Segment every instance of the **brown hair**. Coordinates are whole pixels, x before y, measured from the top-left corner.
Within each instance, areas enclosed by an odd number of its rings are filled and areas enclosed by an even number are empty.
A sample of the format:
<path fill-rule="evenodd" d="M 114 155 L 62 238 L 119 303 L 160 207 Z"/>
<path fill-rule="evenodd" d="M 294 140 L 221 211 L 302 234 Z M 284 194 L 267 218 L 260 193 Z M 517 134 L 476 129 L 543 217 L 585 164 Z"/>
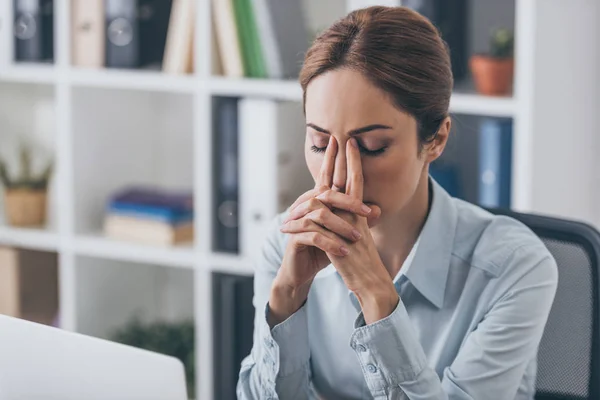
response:
<path fill-rule="evenodd" d="M 336 22 L 317 37 L 308 51 L 299 77 L 303 92 L 303 101 L 306 102 L 306 89 L 311 80 L 328 71 L 341 68 L 349 68 L 360 72 L 376 86 L 388 94 L 399 109 L 412 115 L 417 121 L 420 146 L 434 139 L 442 121 L 448 116 L 449 103 L 453 85 L 453 79 L 448 48 L 438 31 L 430 21 L 413 10 L 403 7 L 392 7 L 374 6 L 354 11 Z"/>

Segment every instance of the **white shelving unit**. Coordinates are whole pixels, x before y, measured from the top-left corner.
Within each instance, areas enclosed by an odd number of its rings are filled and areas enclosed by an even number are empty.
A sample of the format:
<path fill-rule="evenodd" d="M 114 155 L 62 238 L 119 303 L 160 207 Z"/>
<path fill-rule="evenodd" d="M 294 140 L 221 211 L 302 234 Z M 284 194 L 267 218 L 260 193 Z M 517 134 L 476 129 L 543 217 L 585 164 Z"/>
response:
<path fill-rule="evenodd" d="M 210 0 L 197 0 L 194 75 L 176 76 L 149 71 L 87 70 L 70 67 L 70 13 L 68 0 L 56 0 L 55 65 L 21 65 L 12 63 L 11 0 L 0 3 L 0 107 L 6 89 L 5 103 L 21 88 L 41 87 L 52 96 L 56 118 L 55 154 L 57 165 L 53 186 L 56 200 L 50 212 L 57 223 L 49 229 L 19 229 L 0 224 L 0 244 L 58 252 L 60 265 L 60 294 L 61 326 L 65 329 L 100 335 L 108 328 L 98 327 L 105 312 L 111 326 L 124 321 L 123 309 L 114 314 L 115 298 L 104 304 L 111 287 L 118 287 L 119 301 L 138 303 L 159 301 L 141 290 L 126 291 L 119 280 L 135 285 L 147 265 L 152 278 L 144 278 L 143 288 L 167 291 L 168 308 L 152 315 L 193 315 L 197 329 L 197 399 L 213 399 L 211 272 L 216 271 L 251 274 L 252 259 L 211 252 L 211 96 L 253 96 L 283 100 L 302 101 L 302 92 L 297 82 L 222 78 L 211 75 Z M 600 143 L 597 132 L 600 120 L 600 27 L 595 23 L 600 16 L 600 4 L 595 0 L 515 0 L 516 54 L 515 97 L 494 98 L 456 92 L 451 101 L 452 113 L 514 118 L 513 209 L 581 219 L 595 224 L 600 222 L 598 167 L 594 151 Z M 107 240 L 99 234 L 102 203 L 110 192 L 131 181 L 194 188 L 196 241 L 191 247 L 157 248 Z M 174 285 L 191 281 L 177 298 L 171 298 Z M 323 7 L 339 3 L 345 0 L 328 0 Z M 0 147 L 4 128 L 0 117 Z M 96 312 L 95 319 L 84 313 Z M 25 110 L 21 118 L 28 118 Z"/>

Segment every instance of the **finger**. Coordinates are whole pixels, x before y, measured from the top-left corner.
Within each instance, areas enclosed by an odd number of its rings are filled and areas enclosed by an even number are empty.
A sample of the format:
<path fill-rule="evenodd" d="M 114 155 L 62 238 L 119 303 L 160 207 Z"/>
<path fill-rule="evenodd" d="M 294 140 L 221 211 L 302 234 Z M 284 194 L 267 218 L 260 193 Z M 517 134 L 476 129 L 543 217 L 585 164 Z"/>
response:
<path fill-rule="evenodd" d="M 317 187 L 308 191 L 304 193 L 299 197 L 296 200 L 289 208 L 290 213 L 294 209 L 299 205 L 307 201 L 311 198 L 316 197 L 320 194 L 328 190 L 330 190 L 330 187 L 324 186 L 320 186 L 322 187 Z"/>
<path fill-rule="evenodd" d="M 371 208 L 358 199 L 346 194 L 331 190 L 327 190 L 316 196 L 316 198 L 329 207 L 347 211 L 363 216 L 367 216 L 372 212 Z"/>
<path fill-rule="evenodd" d="M 371 205 L 372 212 L 367 216 L 367 223 L 369 227 L 370 228 L 376 225 L 380 222 L 381 212 L 381 208 L 375 205 Z"/>
<path fill-rule="evenodd" d="M 325 234 L 320 232 L 304 232 L 291 236 L 296 246 L 300 245 L 316 247 L 327 253 L 334 254 L 341 257 L 346 256 L 349 252 L 348 248 L 340 241 L 329 237 Z"/>
<path fill-rule="evenodd" d="M 331 134 L 330 136 L 327 148 L 325 152 L 324 158 L 315 187 L 326 186 L 331 187 L 333 179 L 334 168 L 335 160 L 337 152 L 337 142 Z"/>
<path fill-rule="evenodd" d="M 347 141 L 346 148 L 347 170 L 346 193 L 349 195 L 362 201 L 363 199 L 363 178 L 360 152 L 355 138 L 352 138 Z"/>
<path fill-rule="evenodd" d="M 328 208 L 322 202 L 318 200 L 314 197 L 311 198 L 304 202 L 300 204 L 289 213 L 287 217 L 284 221 L 284 224 L 291 220 L 299 219 L 303 217 L 309 213 L 315 210 L 322 208 Z"/>
<path fill-rule="evenodd" d="M 316 231 L 321 232 L 325 229 L 350 241 L 355 242 L 361 239 L 361 233 L 349 223 L 337 215 L 327 208 L 323 208 L 307 214 L 304 218 L 296 220 L 289 221 L 281 227 L 281 232 L 286 233 L 298 233 L 310 231 Z"/>

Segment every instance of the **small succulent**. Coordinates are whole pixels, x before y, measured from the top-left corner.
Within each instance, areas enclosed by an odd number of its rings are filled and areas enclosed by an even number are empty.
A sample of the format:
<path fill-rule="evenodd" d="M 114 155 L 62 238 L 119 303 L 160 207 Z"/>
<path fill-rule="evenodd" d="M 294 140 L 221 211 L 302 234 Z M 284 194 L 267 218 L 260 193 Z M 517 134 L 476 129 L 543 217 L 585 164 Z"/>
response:
<path fill-rule="evenodd" d="M 14 178 L 10 176 L 6 162 L 0 159 L 0 180 L 6 189 L 24 189 L 41 190 L 46 189 L 52 173 L 53 167 L 52 162 L 49 162 L 45 169 L 40 174 L 36 175 L 32 174 L 31 149 L 23 144 L 20 149 L 20 174 Z"/>
<path fill-rule="evenodd" d="M 509 58 L 513 56 L 514 48 L 514 34 L 510 29 L 502 28 L 497 29 L 493 30 L 490 39 L 490 55 L 495 58 Z"/>

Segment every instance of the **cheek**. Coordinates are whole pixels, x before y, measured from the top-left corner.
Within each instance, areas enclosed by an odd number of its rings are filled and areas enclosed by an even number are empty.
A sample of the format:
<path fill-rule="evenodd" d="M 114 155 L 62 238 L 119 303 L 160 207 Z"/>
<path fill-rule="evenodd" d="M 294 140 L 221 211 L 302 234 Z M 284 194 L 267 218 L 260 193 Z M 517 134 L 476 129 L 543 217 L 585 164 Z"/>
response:
<path fill-rule="evenodd" d="M 406 154 L 396 153 L 380 158 L 373 158 L 363 157 L 363 172 L 365 183 L 365 194 L 376 196 L 380 193 L 386 197 L 385 193 L 403 191 L 411 186 L 413 181 L 418 181 L 422 166 L 416 157 L 407 156 Z"/>

